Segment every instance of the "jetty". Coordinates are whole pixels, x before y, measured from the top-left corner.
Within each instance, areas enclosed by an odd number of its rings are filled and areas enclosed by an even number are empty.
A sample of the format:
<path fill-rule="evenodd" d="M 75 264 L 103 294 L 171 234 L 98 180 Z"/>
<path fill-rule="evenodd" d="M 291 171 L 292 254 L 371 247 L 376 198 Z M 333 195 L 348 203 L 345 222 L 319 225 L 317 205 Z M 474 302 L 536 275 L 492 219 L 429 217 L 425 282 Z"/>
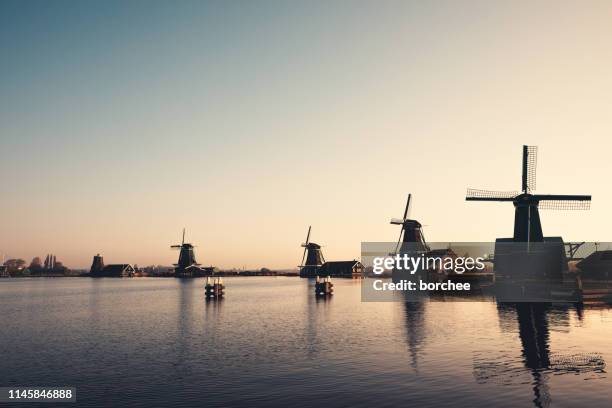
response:
<path fill-rule="evenodd" d="M 211 280 L 211 278 L 207 276 L 205 287 L 205 296 L 207 300 L 218 299 L 223 298 L 224 294 L 225 287 L 223 284 L 222 278 L 215 278 Z"/>
<path fill-rule="evenodd" d="M 333 284 L 330 276 L 325 277 L 322 281 L 317 275 L 315 285 L 315 296 L 329 296 L 333 295 Z"/>

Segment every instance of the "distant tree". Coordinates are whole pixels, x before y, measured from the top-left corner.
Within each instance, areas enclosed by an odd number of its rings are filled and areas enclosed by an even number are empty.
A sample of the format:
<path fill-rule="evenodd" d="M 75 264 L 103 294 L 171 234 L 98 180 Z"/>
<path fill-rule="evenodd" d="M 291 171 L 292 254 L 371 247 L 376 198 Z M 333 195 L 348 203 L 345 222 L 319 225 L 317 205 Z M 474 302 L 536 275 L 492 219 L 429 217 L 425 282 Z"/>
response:
<path fill-rule="evenodd" d="M 6 266 L 8 271 L 18 271 L 23 270 L 26 264 L 25 260 L 21 259 L 8 259 L 8 260 L 4 262 L 4 266 Z"/>
<path fill-rule="evenodd" d="M 261 273 L 267 273 L 271 272 L 271 270 L 265 267 L 262 267 L 260 270 Z"/>
<path fill-rule="evenodd" d="M 34 257 L 31 262 L 29 268 L 32 269 L 38 269 L 42 268 L 42 262 L 40 258 L 41 257 Z"/>

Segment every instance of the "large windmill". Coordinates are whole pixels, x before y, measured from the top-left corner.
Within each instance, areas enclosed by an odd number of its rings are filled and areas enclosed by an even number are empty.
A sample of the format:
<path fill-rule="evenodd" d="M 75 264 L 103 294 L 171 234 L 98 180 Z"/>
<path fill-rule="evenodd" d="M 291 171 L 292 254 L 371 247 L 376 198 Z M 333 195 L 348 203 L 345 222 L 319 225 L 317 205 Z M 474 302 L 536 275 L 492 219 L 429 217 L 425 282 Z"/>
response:
<path fill-rule="evenodd" d="M 571 195 L 533 194 L 536 184 L 537 146 L 523 146 L 522 173 L 522 187 L 520 192 L 515 191 L 507 192 L 468 189 L 466 199 L 468 201 L 485 201 L 512 202 L 515 208 L 514 231 L 513 237 L 497 239 L 495 256 L 496 260 L 496 270 L 498 270 L 498 253 L 509 251 L 499 251 L 499 243 L 520 243 L 520 245 L 505 245 L 506 248 L 512 247 L 514 252 L 519 247 L 529 253 L 531 248 L 550 248 L 554 245 L 536 245 L 541 242 L 560 244 L 563 252 L 563 241 L 561 237 L 544 237 L 540 220 L 539 209 L 568 210 L 588 210 L 590 207 L 591 195 Z"/>
<path fill-rule="evenodd" d="M 513 242 L 543 242 L 544 238 L 539 215 L 539 209 L 572 210 L 588 210 L 590 207 L 591 195 L 551 195 L 531 194 L 536 186 L 537 146 L 523 146 L 522 177 L 522 192 L 504 192 L 468 189 L 466 199 L 468 201 L 488 201 L 513 202 L 515 209 L 515 217 Z"/>
<path fill-rule="evenodd" d="M 302 261 L 300 267 L 300 277 L 313 277 L 317 275 L 318 271 L 321 266 L 325 261 L 322 253 L 320 245 L 309 241 L 311 230 L 311 226 L 309 226 L 306 241 L 300 245 L 304 248 L 304 251 Z"/>
<path fill-rule="evenodd" d="M 407 200 L 405 210 L 402 218 L 400 219 L 395 218 L 391 219 L 390 224 L 402 226 L 400 232 L 394 254 L 393 255 L 401 251 L 402 247 L 411 246 L 411 250 L 422 251 L 428 251 L 430 250 L 426 242 L 422 232 L 422 225 L 419 221 L 409 218 L 411 199 L 411 194 L 409 194 Z"/>
<path fill-rule="evenodd" d="M 175 268 L 175 276 L 192 276 L 195 268 L 199 273 L 200 269 L 199 266 L 201 265 L 196 262 L 194 251 L 194 246 L 189 243 L 185 243 L 185 230 L 183 227 L 182 243 L 176 245 L 172 245 L 171 248 L 180 250 L 179 255 L 178 263 L 174 264 Z"/>

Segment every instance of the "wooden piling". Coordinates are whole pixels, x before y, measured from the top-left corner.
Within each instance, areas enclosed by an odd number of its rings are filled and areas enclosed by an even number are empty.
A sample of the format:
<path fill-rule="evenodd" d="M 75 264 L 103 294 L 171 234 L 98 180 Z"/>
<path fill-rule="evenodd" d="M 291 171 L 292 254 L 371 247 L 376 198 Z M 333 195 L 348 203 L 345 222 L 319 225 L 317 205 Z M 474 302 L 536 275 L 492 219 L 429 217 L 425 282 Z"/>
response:
<path fill-rule="evenodd" d="M 318 276 L 316 277 L 315 288 L 315 295 L 318 296 L 329 296 L 333 295 L 333 284 L 331 280 L 330 276 L 328 276 L 321 281 L 320 277 Z"/>
<path fill-rule="evenodd" d="M 208 299 L 216 299 L 224 297 L 224 291 L 225 287 L 223 284 L 222 278 L 214 278 L 211 284 L 211 278 L 207 277 L 205 288 L 205 297 Z"/>

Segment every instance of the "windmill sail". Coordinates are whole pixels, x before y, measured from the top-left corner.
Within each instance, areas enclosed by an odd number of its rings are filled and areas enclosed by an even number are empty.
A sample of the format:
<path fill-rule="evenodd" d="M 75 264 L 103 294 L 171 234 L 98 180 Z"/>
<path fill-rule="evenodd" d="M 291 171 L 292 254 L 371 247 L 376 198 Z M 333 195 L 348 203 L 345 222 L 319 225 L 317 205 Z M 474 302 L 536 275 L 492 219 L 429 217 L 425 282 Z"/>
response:
<path fill-rule="evenodd" d="M 540 202 L 539 209 L 550 210 L 589 210 L 591 202 L 590 195 L 588 200 L 560 200 L 548 199 Z"/>
<path fill-rule="evenodd" d="M 513 201 L 515 197 L 519 195 L 519 192 L 515 191 L 500 191 L 484 190 L 468 188 L 466 195 L 466 201 Z"/>
<path fill-rule="evenodd" d="M 304 261 L 306 256 L 308 243 L 309 243 L 309 239 L 311 230 L 311 226 L 309 226 L 309 227 L 305 243 L 301 245 L 304 247 L 303 257 L 300 265 L 304 265 Z"/>
<path fill-rule="evenodd" d="M 523 146 L 523 156 L 522 183 L 522 189 L 523 193 L 528 193 L 536 189 L 536 178 L 537 156 L 537 146 Z"/>

